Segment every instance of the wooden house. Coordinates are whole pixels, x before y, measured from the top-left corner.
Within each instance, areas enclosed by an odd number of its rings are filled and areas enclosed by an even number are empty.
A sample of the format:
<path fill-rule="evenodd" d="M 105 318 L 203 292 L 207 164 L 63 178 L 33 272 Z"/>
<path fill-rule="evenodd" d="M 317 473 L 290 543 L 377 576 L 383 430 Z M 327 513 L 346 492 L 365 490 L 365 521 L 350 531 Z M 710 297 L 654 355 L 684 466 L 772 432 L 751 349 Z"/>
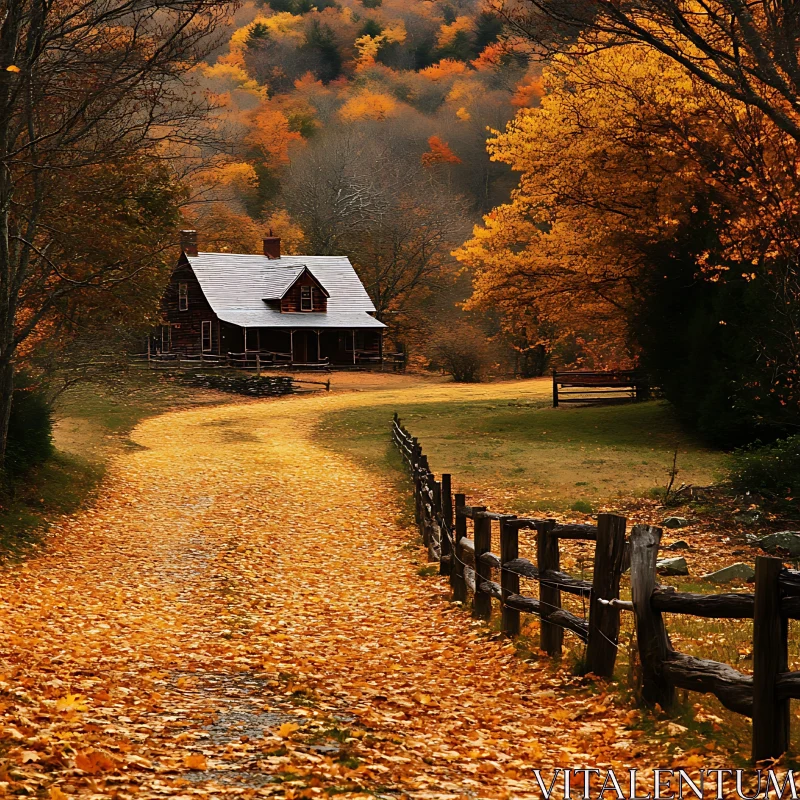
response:
<path fill-rule="evenodd" d="M 263 362 L 306 364 L 354 364 L 382 361 L 384 324 L 374 317 L 375 308 L 348 258 L 341 256 L 293 256 L 281 254 L 279 237 L 271 236 L 264 239 L 263 255 L 198 252 L 196 231 L 182 231 L 182 251 L 162 299 L 162 324 L 151 346 L 158 352 L 191 355 L 261 354 Z"/>

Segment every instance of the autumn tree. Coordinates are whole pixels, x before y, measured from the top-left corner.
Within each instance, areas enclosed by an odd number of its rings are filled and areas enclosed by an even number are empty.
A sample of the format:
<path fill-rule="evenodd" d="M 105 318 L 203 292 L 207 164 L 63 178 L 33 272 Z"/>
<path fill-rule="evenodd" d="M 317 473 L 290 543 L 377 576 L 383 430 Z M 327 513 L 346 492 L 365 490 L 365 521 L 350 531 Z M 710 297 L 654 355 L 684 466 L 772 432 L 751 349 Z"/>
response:
<path fill-rule="evenodd" d="M 779 132 L 765 115 L 704 84 L 671 58 L 648 46 L 634 44 L 602 49 L 587 57 L 580 44 L 570 56 L 559 57 L 545 73 L 546 93 L 539 108 L 523 110 L 505 132 L 490 140 L 491 154 L 522 174 L 510 203 L 495 209 L 457 255 L 476 269 L 474 303 L 495 303 L 518 328 L 523 314 L 551 327 L 551 346 L 570 348 L 573 360 L 583 354 L 607 364 L 634 356 L 655 340 L 639 325 L 641 309 L 652 309 L 666 286 L 683 285 L 685 306 L 702 302 L 717 331 L 737 329 L 736 345 L 728 335 L 713 358 L 698 352 L 698 376 L 703 373 L 708 388 L 713 369 L 721 369 L 716 402 L 737 400 L 745 430 L 785 425 L 797 414 L 797 289 L 796 251 L 800 243 L 794 185 L 798 152 L 792 140 Z M 675 313 L 675 296 L 669 318 L 660 317 L 660 328 L 676 341 L 688 341 L 673 330 L 692 315 Z M 732 312 L 735 296 L 746 306 L 757 296 L 761 316 Z M 716 299 L 689 289 L 707 283 Z M 693 402 L 702 403 L 709 393 L 699 384 Z M 709 407 L 709 420 L 721 417 Z M 710 342 L 708 326 L 702 341 Z"/>
<path fill-rule="evenodd" d="M 0 3 L 0 321 L 0 465 L 5 454 L 15 365 L 26 346 L 52 329 L 65 329 L 59 317 L 80 307 L 76 299 L 112 295 L 121 284 L 144 276 L 158 264 L 159 254 L 172 239 L 168 225 L 155 233 L 151 226 L 171 216 L 178 191 L 166 166 L 178 147 L 197 139 L 209 106 L 203 94 L 186 92 L 186 78 L 205 53 L 216 25 L 225 18 L 228 4 L 214 0 L 10 0 Z"/>

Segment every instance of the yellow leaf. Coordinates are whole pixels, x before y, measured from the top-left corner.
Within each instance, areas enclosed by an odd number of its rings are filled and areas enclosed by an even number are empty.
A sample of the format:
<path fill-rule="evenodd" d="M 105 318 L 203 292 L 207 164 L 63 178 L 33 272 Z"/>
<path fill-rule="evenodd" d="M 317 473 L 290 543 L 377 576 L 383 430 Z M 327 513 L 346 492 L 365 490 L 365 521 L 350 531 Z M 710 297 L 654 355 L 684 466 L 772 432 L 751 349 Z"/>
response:
<path fill-rule="evenodd" d="M 425 705 L 429 705 L 431 702 L 431 696 L 420 692 L 417 692 L 414 697 L 420 704 Z"/>
<path fill-rule="evenodd" d="M 59 711 L 86 711 L 88 707 L 84 698 L 78 695 L 68 694 L 63 698 L 59 699 L 56 703 L 56 709 Z"/>
<path fill-rule="evenodd" d="M 6 71 L 14 73 L 18 73 L 20 72 L 20 68 L 14 65 L 9 65 L 6 69 Z"/>
<path fill-rule="evenodd" d="M 40 760 L 40 757 L 38 753 L 34 751 L 26 750 L 28 751 L 22 751 L 21 758 L 22 763 L 34 762 Z"/>
<path fill-rule="evenodd" d="M 69 800 L 68 796 L 56 786 L 52 786 L 49 791 L 50 800 Z"/>
<path fill-rule="evenodd" d="M 281 725 L 276 732 L 279 737 L 284 738 L 291 736 L 291 734 L 298 730 L 300 726 L 294 723 L 288 722 Z"/>
<path fill-rule="evenodd" d="M 207 770 L 207 760 L 204 754 L 192 754 L 184 757 L 183 763 L 185 767 L 192 770 Z"/>

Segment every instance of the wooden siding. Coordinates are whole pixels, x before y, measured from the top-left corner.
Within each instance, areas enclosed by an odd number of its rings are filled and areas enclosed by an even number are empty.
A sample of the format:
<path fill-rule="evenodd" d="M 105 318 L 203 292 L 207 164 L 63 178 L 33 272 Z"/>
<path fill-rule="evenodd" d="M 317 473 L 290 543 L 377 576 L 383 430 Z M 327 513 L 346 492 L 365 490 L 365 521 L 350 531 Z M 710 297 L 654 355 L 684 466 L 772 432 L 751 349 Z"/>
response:
<path fill-rule="evenodd" d="M 302 286 L 310 286 L 314 288 L 312 293 L 313 303 L 312 312 L 325 313 L 327 310 L 327 299 L 312 276 L 306 273 L 301 276 L 281 301 L 281 312 L 286 313 L 301 312 L 301 307 L 300 302 Z"/>
<path fill-rule="evenodd" d="M 163 320 L 171 327 L 171 351 L 187 354 L 199 354 L 202 350 L 202 321 L 211 321 L 211 350 L 205 352 L 220 353 L 220 327 L 218 319 L 205 297 L 198 281 L 188 263 L 182 259 L 172 274 L 161 301 L 161 312 Z M 179 284 L 186 284 L 188 292 L 188 308 L 182 312 L 179 307 Z"/>

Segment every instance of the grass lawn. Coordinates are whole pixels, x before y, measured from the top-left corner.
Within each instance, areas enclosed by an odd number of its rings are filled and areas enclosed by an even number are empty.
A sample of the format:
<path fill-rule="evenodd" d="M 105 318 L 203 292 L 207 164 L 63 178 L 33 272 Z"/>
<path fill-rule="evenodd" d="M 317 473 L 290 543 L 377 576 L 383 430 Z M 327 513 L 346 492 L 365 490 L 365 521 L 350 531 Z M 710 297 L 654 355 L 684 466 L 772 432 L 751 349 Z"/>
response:
<path fill-rule="evenodd" d="M 323 422 L 323 431 L 336 449 L 342 449 L 373 465 L 386 462 L 391 414 L 396 409 L 412 434 L 418 437 L 435 472 L 451 472 L 459 489 L 474 497 L 489 491 L 505 504 L 504 509 L 520 512 L 540 510 L 588 512 L 617 498 L 642 496 L 667 483 L 675 449 L 678 453 L 678 482 L 706 485 L 724 472 L 724 454 L 708 449 L 680 427 L 669 406 L 661 401 L 616 406 L 552 408 L 548 397 L 549 381 L 515 382 L 484 385 L 476 397 L 474 388 L 448 384 L 437 387 L 437 391 L 417 392 L 405 388 L 377 394 L 375 403 L 330 414 Z"/>
<path fill-rule="evenodd" d="M 133 371 L 126 374 L 108 376 L 102 381 L 78 385 L 61 397 L 54 410 L 54 455 L 44 464 L 36 468 L 14 486 L 13 493 L 0 504 L 0 561 L 21 558 L 40 542 L 50 519 L 76 510 L 89 498 L 103 476 L 109 459 L 126 447 L 136 446 L 127 438 L 129 433 L 141 419 L 170 409 L 231 400 L 230 396 L 209 392 L 199 392 L 163 374 L 144 371 Z"/>

